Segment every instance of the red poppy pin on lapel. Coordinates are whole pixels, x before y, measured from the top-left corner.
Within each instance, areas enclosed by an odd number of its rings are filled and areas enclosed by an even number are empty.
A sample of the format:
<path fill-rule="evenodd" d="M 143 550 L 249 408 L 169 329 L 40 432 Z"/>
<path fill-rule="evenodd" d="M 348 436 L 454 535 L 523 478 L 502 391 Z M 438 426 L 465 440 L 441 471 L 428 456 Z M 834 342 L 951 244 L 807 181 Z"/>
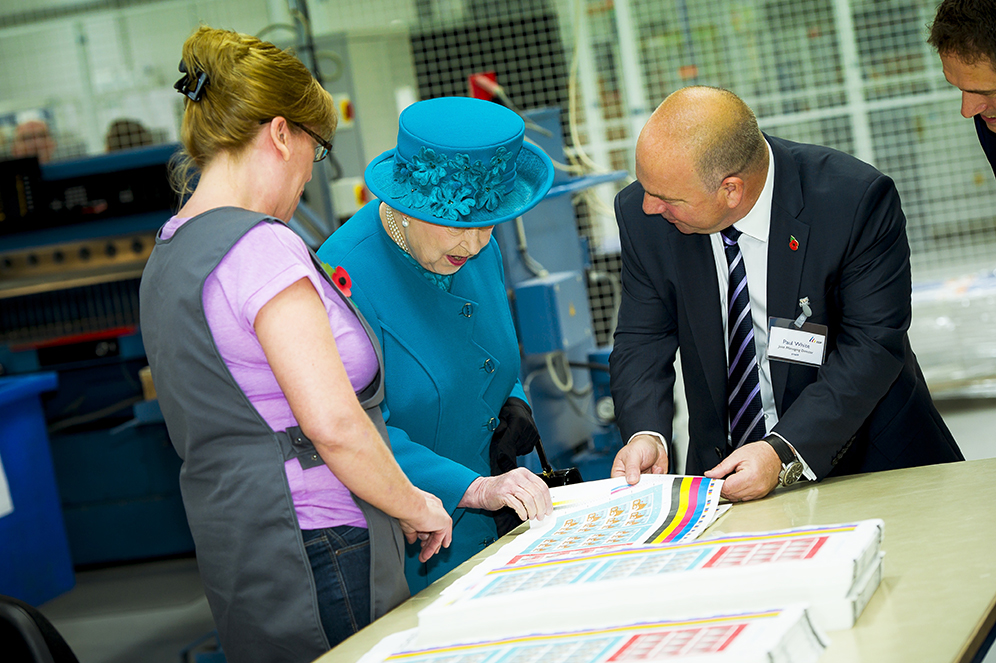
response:
<path fill-rule="evenodd" d="M 321 261 L 321 266 L 335 286 L 340 290 L 345 297 L 351 297 L 351 279 L 346 271 L 343 267 L 339 266 L 334 269 L 327 263 Z"/>
<path fill-rule="evenodd" d="M 331 279 L 336 286 L 337 286 L 344 296 L 349 297 L 351 296 L 351 280 L 346 270 L 342 266 L 338 266 L 331 275 Z"/>
<path fill-rule="evenodd" d="M 799 242 L 794 236 L 790 236 L 789 247 L 791 251 L 797 251 L 799 247 Z"/>

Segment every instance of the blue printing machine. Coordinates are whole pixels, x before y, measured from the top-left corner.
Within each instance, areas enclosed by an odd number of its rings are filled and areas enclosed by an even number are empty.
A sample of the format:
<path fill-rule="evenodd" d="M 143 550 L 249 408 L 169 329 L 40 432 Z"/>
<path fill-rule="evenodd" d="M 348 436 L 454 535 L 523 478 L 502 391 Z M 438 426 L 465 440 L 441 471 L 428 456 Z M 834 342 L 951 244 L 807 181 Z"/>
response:
<path fill-rule="evenodd" d="M 163 145 L 38 166 L 33 158 L 0 162 L 0 374 L 28 376 L 46 371 L 58 374 L 59 389 L 42 398 L 61 504 L 74 565 L 95 564 L 191 552 L 193 547 L 178 487 L 179 460 L 161 422 L 129 427 L 135 404 L 142 405 L 143 392 L 137 372 L 147 364 L 138 328 L 138 284 L 158 228 L 169 218 L 176 202 L 164 174 L 176 145 Z"/>

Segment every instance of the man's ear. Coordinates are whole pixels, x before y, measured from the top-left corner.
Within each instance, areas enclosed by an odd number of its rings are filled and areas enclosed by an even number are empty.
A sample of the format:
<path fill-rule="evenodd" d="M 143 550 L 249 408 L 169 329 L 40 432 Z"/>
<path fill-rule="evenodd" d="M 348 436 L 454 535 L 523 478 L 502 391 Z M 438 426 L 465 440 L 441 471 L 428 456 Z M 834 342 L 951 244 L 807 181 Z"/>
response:
<path fill-rule="evenodd" d="M 743 198 L 744 192 L 744 182 L 740 177 L 734 176 L 729 176 L 723 180 L 720 186 L 720 195 L 724 197 L 728 208 L 733 209 L 739 205 Z"/>
<path fill-rule="evenodd" d="M 285 118 L 278 116 L 269 123 L 269 131 L 270 139 L 274 147 L 282 156 L 285 162 L 290 160 L 290 149 L 289 145 L 290 137 L 290 132 L 289 125 Z"/>

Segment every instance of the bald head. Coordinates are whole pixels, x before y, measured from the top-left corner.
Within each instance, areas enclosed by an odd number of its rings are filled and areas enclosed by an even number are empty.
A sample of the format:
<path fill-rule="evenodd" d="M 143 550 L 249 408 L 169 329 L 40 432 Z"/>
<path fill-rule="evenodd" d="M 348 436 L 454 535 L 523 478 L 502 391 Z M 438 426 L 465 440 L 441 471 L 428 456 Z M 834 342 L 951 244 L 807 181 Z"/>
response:
<path fill-rule="evenodd" d="M 730 91 L 711 87 L 695 86 L 681 89 L 671 94 L 659 105 L 641 132 L 637 145 L 637 172 L 653 169 L 664 159 L 679 159 L 691 165 L 708 191 L 715 191 L 725 178 L 731 175 L 745 177 L 756 174 L 765 167 L 767 151 L 764 140 L 752 110 L 738 97 Z"/>

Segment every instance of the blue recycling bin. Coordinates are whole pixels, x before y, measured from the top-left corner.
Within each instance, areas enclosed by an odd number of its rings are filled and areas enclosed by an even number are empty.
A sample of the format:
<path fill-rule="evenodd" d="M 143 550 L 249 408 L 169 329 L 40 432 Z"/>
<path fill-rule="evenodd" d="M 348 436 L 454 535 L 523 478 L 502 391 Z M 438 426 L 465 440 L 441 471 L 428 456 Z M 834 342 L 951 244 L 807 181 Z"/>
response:
<path fill-rule="evenodd" d="M 0 378 L 0 460 L 3 475 L 0 479 L 0 594 L 8 595 L 37 606 L 71 589 L 76 582 L 54 472 L 45 419 L 39 395 L 56 388 L 58 381 L 56 372 L 47 372 Z"/>

